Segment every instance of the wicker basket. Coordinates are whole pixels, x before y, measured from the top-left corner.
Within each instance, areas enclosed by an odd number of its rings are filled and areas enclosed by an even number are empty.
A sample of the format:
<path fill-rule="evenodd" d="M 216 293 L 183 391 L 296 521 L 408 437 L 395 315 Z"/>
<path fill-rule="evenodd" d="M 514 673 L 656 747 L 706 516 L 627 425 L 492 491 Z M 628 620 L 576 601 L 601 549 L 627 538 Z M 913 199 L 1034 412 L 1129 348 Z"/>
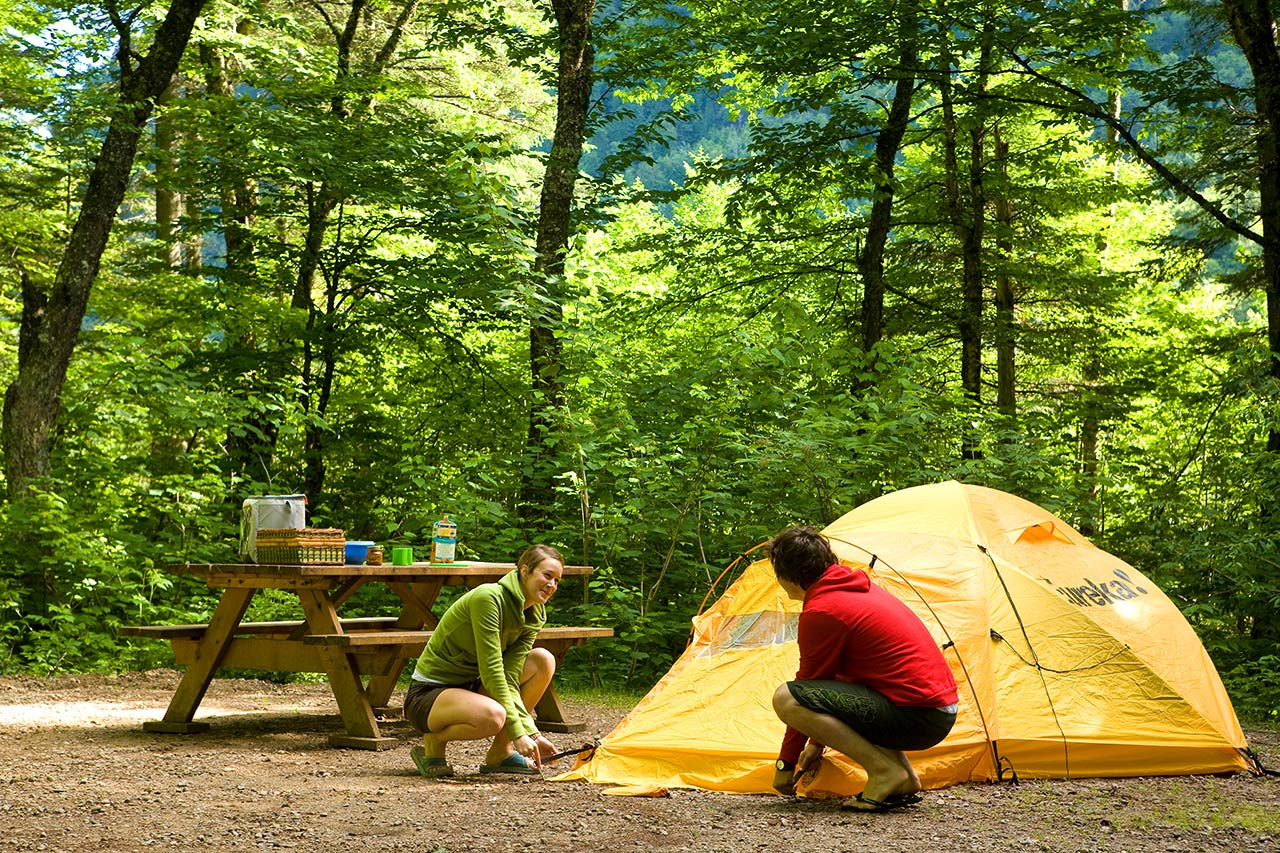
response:
<path fill-rule="evenodd" d="M 345 538 L 343 529 L 324 529 L 262 528 L 256 532 L 257 562 L 261 564 L 318 564 L 329 565 L 345 563 Z"/>

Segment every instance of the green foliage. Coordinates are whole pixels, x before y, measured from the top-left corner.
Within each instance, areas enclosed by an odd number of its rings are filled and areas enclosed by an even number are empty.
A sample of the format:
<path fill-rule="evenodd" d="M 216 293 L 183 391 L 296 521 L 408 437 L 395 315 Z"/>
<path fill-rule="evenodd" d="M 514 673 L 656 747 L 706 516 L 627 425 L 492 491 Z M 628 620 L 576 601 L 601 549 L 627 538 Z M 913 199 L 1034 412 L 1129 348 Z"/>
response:
<path fill-rule="evenodd" d="M 45 674 L 86 670 L 109 671 L 153 667 L 170 662 L 167 649 L 120 646 L 114 635 L 119 626 L 143 619 L 190 621 L 192 607 L 202 611 L 201 601 L 209 596 L 177 582 L 163 570 L 163 551 L 130 527 L 128 516 L 137 498 L 157 511 L 163 506 L 163 498 L 124 491 L 68 500 L 64 495 L 77 493 L 62 483 L 62 490 L 38 492 L 25 501 L 8 505 L 0 519 L 4 545 L 0 560 L 8 569 L 0 580 L 0 603 L 4 608 L 0 672 L 29 671 Z"/>
<path fill-rule="evenodd" d="M 1265 721 L 1273 725 L 1280 719 L 1280 690 L 1277 685 L 1280 674 L 1280 657 L 1273 654 L 1265 654 L 1255 660 L 1241 660 L 1234 656 L 1226 659 L 1224 663 L 1231 668 L 1223 670 L 1221 674 L 1228 692 L 1233 697 L 1235 710 L 1244 719 L 1254 723 Z M 1231 666 L 1233 660 L 1239 661 Z"/>
<path fill-rule="evenodd" d="M 342 74 L 330 27 L 306 8 L 211 8 L 185 70 L 187 89 L 161 109 L 187 131 L 175 155 L 151 151 L 139 171 L 95 288 L 62 401 L 51 478 L 28 499 L 0 507 L 0 672 L 166 666 L 164 643 L 118 641 L 120 624 L 205 621 L 215 593 L 163 569 L 168 562 L 230 560 L 244 496 L 297 491 L 312 477 L 311 522 L 385 544 L 423 545 L 443 512 L 460 523 L 460 559 L 512 560 L 530 543 L 515 508 L 531 464 L 556 484 L 544 539 L 596 570 L 587 582 L 567 582 L 551 606 L 554 623 L 611 625 L 617 637 L 573 650 L 560 677 L 583 688 L 643 692 L 685 647 L 693 618 L 725 566 L 790 523 L 824 524 L 886 491 L 951 477 L 1008 490 L 1048 507 L 1157 580 L 1196 626 L 1243 714 L 1275 716 L 1280 594 L 1274 512 L 1280 469 L 1262 447 L 1277 425 L 1255 247 L 1237 251 L 1228 233 L 1191 222 L 1132 165 L 1109 156 L 1087 108 L 1053 81 L 1101 94 L 1113 85 L 1150 96 L 1125 107 L 1225 200 L 1249 209 L 1249 136 L 1226 119 L 1248 105 L 1215 83 L 1241 67 L 1234 46 L 1213 36 L 1198 54 L 1182 40 L 1202 35 L 1157 15 L 1148 51 L 1137 41 L 1150 20 L 1116 6 L 949 9 L 865 3 L 847 7 L 647 3 L 598 20 L 605 115 L 585 167 L 632 180 L 588 188 L 561 289 L 564 397 L 538 462 L 524 457 L 532 400 L 527 325 L 546 310 L 547 289 L 533 276 L 533 225 L 552 99 L 541 83 L 552 70 L 545 7 L 436 4 L 410 24 L 394 63 L 371 73 L 384 32 L 368 17 Z M 110 58 L 108 30 L 94 27 L 36 39 L 45 22 L 3 5 L 0 231 L 5 279 L 0 379 L 13 380 L 22 273 L 47 284 L 104 114 L 95 76 Z M 963 244 L 946 197 L 939 86 L 954 77 L 961 158 L 977 151 L 985 202 L 982 395 L 960 391 Z M 882 340 L 863 351 L 861 254 L 878 174 L 871 154 L 896 80 L 909 69 L 917 82 L 911 122 L 896 163 Z M 176 230 L 189 247 L 186 265 L 169 265 L 152 221 L 157 185 L 188 199 Z M 1016 411 L 994 407 L 996 329 L 1014 341 Z M 368 587 L 345 603 L 350 616 L 397 612 L 390 591 Z M 290 593 L 255 595 L 250 619 L 297 619 Z M 998 317 L 990 304 L 998 276 L 1013 282 L 1012 317 Z M 918 67 L 899 67 L 905 37 L 918 38 Z M 660 207 L 640 202 L 635 179 L 665 193 Z M 229 75 L 230 93 L 204 87 L 215 69 Z M 309 250 L 315 250 L 315 277 L 300 281 Z M 1094 460 L 1083 450 L 1090 428 L 1099 436 Z"/>

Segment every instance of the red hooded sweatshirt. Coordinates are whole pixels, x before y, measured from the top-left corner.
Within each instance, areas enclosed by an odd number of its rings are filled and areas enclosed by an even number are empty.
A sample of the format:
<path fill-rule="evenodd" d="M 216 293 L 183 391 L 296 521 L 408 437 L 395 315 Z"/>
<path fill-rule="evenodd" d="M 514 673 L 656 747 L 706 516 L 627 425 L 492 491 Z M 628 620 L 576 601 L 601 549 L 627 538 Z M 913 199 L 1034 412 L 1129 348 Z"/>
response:
<path fill-rule="evenodd" d="M 835 680 L 869 686 L 900 707 L 942 708 L 959 701 L 955 679 L 938 646 L 923 622 L 900 600 L 871 582 L 866 572 L 835 563 L 806 590 L 798 625 L 799 667 L 795 680 Z M 806 743 L 804 734 L 788 726 L 779 757 L 794 764 Z"/>

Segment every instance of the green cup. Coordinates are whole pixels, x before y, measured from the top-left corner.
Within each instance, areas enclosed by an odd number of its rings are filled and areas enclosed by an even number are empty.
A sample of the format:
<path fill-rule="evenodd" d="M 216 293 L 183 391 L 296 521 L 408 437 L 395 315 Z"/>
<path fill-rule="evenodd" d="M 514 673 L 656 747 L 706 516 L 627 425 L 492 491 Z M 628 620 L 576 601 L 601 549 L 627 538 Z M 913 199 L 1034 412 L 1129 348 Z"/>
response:
<path fill-rule="evenodd" d="M 394 546 L 392 549 L 392 564 L 398 566 L 406 566 L 413 564 L 413 551 L 411 547 L 405 546 Z"/>

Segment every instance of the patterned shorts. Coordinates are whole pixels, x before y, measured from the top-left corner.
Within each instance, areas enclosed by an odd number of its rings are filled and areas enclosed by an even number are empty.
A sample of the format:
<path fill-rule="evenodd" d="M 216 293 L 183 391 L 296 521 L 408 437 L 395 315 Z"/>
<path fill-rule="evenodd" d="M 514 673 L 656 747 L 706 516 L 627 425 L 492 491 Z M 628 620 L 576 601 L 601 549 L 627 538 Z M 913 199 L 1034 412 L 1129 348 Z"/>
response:
<path fill-rule="evenodd" d="M 786 685 L 798 703 L 813 711 L 836 717 L 873 744 L 889 749 L 908 751 L 924 750 L 942 741 L 950 731 L 956 719 L 956 713 L 935 708 L 896 706 L 880 693 L 866 686 L 831 680 L 791 681 Z"/>

